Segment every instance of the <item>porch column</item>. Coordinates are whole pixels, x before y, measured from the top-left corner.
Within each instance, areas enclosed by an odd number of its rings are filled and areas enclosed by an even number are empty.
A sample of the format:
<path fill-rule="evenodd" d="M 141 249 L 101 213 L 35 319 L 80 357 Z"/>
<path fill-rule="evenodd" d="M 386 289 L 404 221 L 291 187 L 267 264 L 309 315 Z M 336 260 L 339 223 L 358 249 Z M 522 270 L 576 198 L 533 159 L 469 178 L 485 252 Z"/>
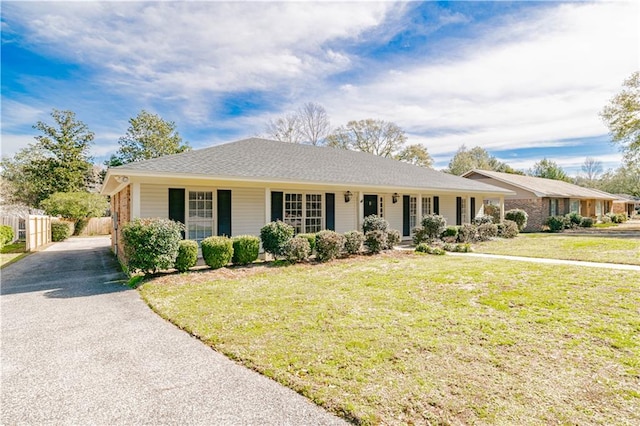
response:
<path fill-rule="evenodd" d="M 505 213 L 504 196 L 501 195 L 499 198 L 500 210 L 500 223 L 503 223 L 505 219 Z"/>
<path fill-rule="evenodd" d="M 271 222 L 271 192 L 270 188 L 265 188 L 265 225 Z"/>
<path fill-rule="evenodd" d="M 357 225 L 357 227 L 360 231 L 362 228 L 362 222 L 364 215 L 364 195 L 362 191 L 359 191 L 358 194 L 358 210 L 357 208 L 358 216 L 356 221 Z"/>
<path fill-rule="evenodd" d="M 132 218 L 130 219 L 140 218 L 141 212 L 141 194 L 140 183 L 131 183 L 131 201 L 132 205 L 131 208 L 131 212 Z"/>
<path fill-rule="evenodd" d="M 422 198 L 421 194 L 418 194 L 416 198 L 417 202 L 416 211 L 416 226 L 420 225 L 422 218 L 423 215 L 422 210 Z"/>

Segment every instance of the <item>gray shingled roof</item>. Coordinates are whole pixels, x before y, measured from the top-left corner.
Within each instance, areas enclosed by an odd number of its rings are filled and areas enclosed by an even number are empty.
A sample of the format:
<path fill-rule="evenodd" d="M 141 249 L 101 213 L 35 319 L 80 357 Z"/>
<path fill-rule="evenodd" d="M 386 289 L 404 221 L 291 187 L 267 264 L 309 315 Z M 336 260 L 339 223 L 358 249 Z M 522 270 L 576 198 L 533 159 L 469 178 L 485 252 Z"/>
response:
<path fill-rule="evenodd" d="M 467 176 L 474 173 L 483 175 L 497 180 L 532 192 L 539 197 L 564 198 L 599 199 L 612 200 L 617 198 L 609 193 L 593 189 L 586 188 L 563 181 L 537 177 L 482 170 L 471 170 L 462 176 Z"/>
<path fill-rule="evenodd" d="M 177 175 L 181 174 L 210 176 L 220 178 L 270 180 L 278 181 L 287 180 L 312 183 L 330 183 L 390 187 L 501 193 L 510 193 L 507 190 L 434 170 L 408 164 L 370 154 L 339 149 L 281 142 L 256 138 L 252 138 L 164 157 L 132 163 L 112 168 L 111 173 L 124 174 L 126 171 Z"/>

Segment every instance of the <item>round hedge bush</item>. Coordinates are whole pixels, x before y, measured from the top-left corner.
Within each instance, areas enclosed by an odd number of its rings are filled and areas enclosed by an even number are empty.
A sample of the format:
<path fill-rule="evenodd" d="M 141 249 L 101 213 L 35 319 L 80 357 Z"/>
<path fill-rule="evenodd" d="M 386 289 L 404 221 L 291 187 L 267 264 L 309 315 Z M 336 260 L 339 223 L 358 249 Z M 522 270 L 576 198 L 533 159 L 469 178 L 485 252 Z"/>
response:
<path fill-rule="evenodd" d="M 284 250 L 284 255 L 287 260 L 291 262 L 300 262 L 306 260 L 310 255 L 311 251 L 311 247 L 307 238 L 300 236 L 296 236 L 288 241 L 285 245 Z"/>
<path fill-rule="evenodd" d="M 388 234 L 382 230 L 374 229 L 375 230 L 368 231 L 365 235 L 365 240 L 364 245 L 368 248 L 369 252 L 375 254 L 379 253 L 387 247 L 388 243 Z"/>
<path fill-rule="evenodd" d="M 153 218 L 137 218 L 123 226 L 121 231 L 122 235 L 127 266 L 131 272 L 140 271 L 146 274 L 173 268 L 178 254 L 179 243 L 182 239 L 181 232 L 185 229 L 183 224 L 167 219 Z"/>
<path fill-rule="evenodd" d="M 245 265 L 252 263 L 258 258 L 260 246 L 260 240 L 258 237 L 250 235 L 240 235 L 232 238 L 233 249 L 232 264 Z"/>
<path fill-rule="evenodd" d="M 386 232 L 390 224 L 383 218 L 376 215 L 371 215 L 364 218 L 363 225 L 363 231 L 365 235 L 368 231 L 378 230 Z"/>
<path fill-rule="evenodd" d="M 344 236 L 333 231 L 326 230 L 319 232 L 316 236 L 316 260 L 323 262 L 333 260 L 339 256 L 344 248 L 345 240 Z"/>
<path fill-rule="evenodd" d="M 63 241 L 70 237 L 72 233 L 71 227 L 73 226 L 71 223 L 62 221 L 51 221 L 51 238 L 53 242 L 58 242 Z"/>
<path fill-rule="evenodd" d="M 349 231 L 344 234 L 345 239 L 345 243 L 344 248 L 345 252 L 350 255 L 354 255 L 358 254 L 362 251 L 363 247 L 364 239 L 364 235 L 362 232 L 354 230 L 355 231 Z"/>
<path fill-rule="evenodd" d="M 14 234 L 13 229 L 11 226 L 5 225 L 0 225 L 0 247 L 1 247 L 14 241 Z"/>
<path fill-rule="evenodd" d="M 399 231 L 394 229 L 391 229 L 387 231 L 387 242 L 385 248 L 390 250 L 400 243 L 401 239 L 401 236 Z"/>
<path fill-rule="evenodd" d="M 201 245 L 203 258 L 206 264 L 213 269 L 218 269 L 225 266 L 231 262 L 233 254 L 233 243 L 230 238 L 222 236 L 213 236 L 202 240 Z"/>
<path fill-rule="evenodd" d="M 181 272 L 185 272 L 192 267 L 196 265 L 198 257 L 198 245 L 196 241 L 190 240 L 182 240 L 179 242 L 178 253 L 175 263 L 175 269 Z"/>
<path fill-rule="evenodd" d="M 525 210 L 519 209 L 512 209 L 505 212 L 505 219 L 513 221 L 517 224 L 520 232 L 526 228 L 528 220 L 528 215 Z"/>
<path fill-rule="evenodd" d="M 288 240 L 292 239 L 295 231 L 292 226 L 281 221 L 277 221 L 275 222 L 271 222 L 261 228 L 260 234 L 260 238 L 262 242 L 263 248 L 266 252 L 271 254 L 275 257 L 283 256 L 284 247 Z"/>
<path fill-rule="evenodd" d="M 518 230 L 518 226 L 516 222 L 510 220 L 506 220 L 502 223 L 498 224 L 498 237 L 510 239 L 510 238 L 514 238 L 518 235 L 519 231 Z"/>

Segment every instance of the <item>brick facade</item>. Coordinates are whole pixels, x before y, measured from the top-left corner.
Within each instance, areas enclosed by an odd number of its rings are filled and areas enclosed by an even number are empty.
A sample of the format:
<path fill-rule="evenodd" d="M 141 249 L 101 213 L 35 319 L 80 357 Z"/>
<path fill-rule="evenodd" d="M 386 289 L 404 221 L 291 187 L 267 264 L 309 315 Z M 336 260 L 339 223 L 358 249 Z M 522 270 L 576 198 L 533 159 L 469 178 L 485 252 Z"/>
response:
<path fill-rule="evenodd" d="M 124 253 L 121 234 L 121 229 L 123 225 L 130 221 L 131 217 L 130 203 L 131 201 L 130 192 L 130 186 L 128 186 L 111 197 L 111 212 L 117 216 L 117 224 L 114 220 L 115 228 L 113 225 L 111 231 L 112 251 L 114 251 L 119 259 L 124 259 Z"/>
<path fill-rule="evenodd" d="M 525 211 L 528 215 L 527 227 L 523 230 L 526 232 L 536 232 L 541 231 L 544 223 L 548 217 L 549 205 L 548 199 L 544 198 L 533 198 L 529 199 L 505 199 L 505 211 L 513 209 L 520 209 Z"/>

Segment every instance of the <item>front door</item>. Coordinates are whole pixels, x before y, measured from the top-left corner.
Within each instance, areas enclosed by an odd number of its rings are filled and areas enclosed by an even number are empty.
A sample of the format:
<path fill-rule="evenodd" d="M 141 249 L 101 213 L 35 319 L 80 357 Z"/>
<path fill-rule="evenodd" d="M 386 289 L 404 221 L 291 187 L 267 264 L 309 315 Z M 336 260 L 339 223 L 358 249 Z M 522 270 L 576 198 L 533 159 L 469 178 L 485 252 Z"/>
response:
<path fill-rule="evenodd" d="M 376 195 L 364 195 L 364 217 L 366 217 L 372 215 L 377 215 L 378 213 L 378 196 Z"/>

